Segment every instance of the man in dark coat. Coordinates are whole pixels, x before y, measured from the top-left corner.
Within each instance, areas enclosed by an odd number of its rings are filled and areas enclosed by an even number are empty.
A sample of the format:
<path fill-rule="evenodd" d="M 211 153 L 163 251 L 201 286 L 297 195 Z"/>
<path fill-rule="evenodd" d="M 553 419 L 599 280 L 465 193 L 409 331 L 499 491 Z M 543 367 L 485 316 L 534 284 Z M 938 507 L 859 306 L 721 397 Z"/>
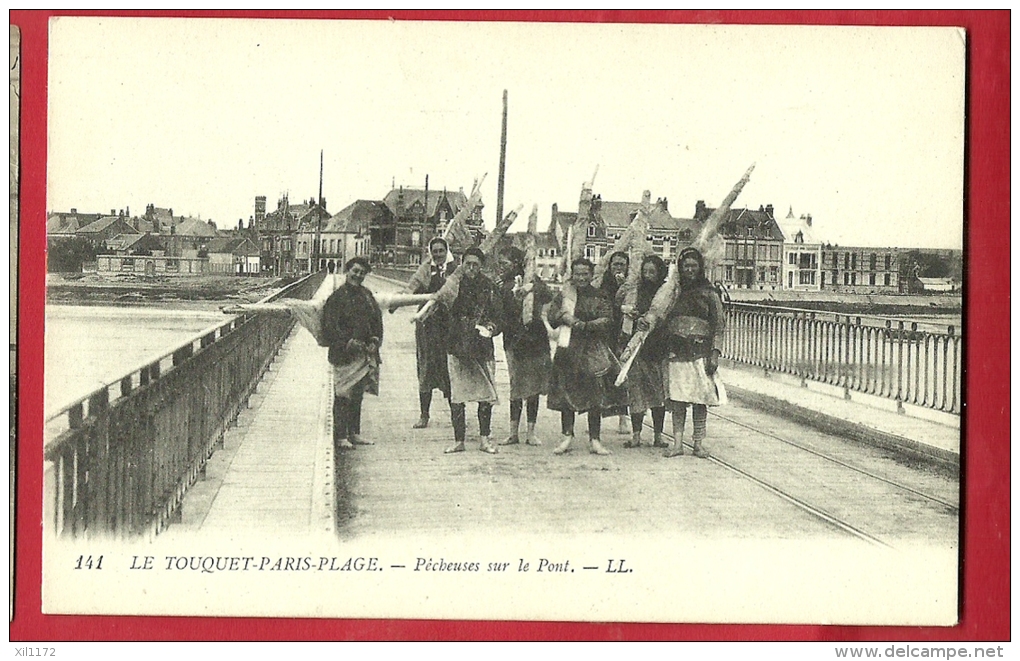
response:
<path fill-rule="evenodd" d="M 328 359 L 333 368 L 333 431 L 334 447 L 338 449 L 351 449 L 358 445 L 374 444 L 360 437 L 361 408 L 364 392 L 378 395 L 380 353 L 383 331 L 381 311 L 371 292 L 363 286 L 364 278 L 372 270 L 366 259 L 356 256 L 345 264 L 346 282 L 335 290 L 325 302 L 322 314 L 322 335 L 329 348 Z"/>

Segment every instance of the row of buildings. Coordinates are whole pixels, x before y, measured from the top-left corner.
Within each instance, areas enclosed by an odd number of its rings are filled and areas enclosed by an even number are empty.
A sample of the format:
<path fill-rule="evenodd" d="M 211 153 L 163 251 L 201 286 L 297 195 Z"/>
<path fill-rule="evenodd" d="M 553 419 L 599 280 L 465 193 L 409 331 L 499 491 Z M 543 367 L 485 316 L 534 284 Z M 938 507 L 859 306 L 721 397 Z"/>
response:
<path fill-rule="evenodd" d="M 469 201 L 462 188 L 455 191 L 429 189 L 427 179 L 425 188 L 393 187 L 381 200 L 359 199 L 331 215 L 322 197 L 292 203 L 287 195 L 280 196 L 274 210 L 268 210 L 266 196 L 254 197 L 254 214 L 229 230 L 218 230 L 213 222 L 173 214 L 173 210 L 148 205 L 143 216 L 131 217 L 129 208 L 107 214 L 51 213 L 47 219 L 50 244 L 75 236 L 102 247 L 95 259 L 98 271 L 158 274 L 229 273 L 251 275 L 295 276 L 342 263 L 354 256 L 367 256 L 374 264 L 410 269 L 421 262 L 431 238 L 444 233 L 450 220 L 465 208 L 467 229 L 452 240 L 456 253 L 479 242 L 485 234 L 482 202 L 466 210 Z M 874 293 L 959 289 L 959 278 L 926 279 L 916 259 L 908 263 L 903 257 L 918 252 L 889 248 L 833 246 L 820 240 L 810 214 L 795 215 L 792 209 L 778 219 L 772 204 L 758 207 L 729 209 L 718 227 L 723 243 L 708 277 L 731 289 L 818 291 Z M 647 238 L 650 249 L 666 259 L 693 242 L 714 210 L 698 200 L 690 217 L 674 217 L 664 196 L 651 205 L 648 195 L 650 228 Z M 585 255 L 595 261 L 602 260 L 645 202 L 608 201 L 595 194 L 587 221 Z M 553 203 L 548 226 L 537 237 L 539 275 L 550 282 L 559 280 L 567 229 L 577 220 L 577 211 L 562 211 Z M 524 247 L 524 233 L 510 233 L 505 241 Z"/>

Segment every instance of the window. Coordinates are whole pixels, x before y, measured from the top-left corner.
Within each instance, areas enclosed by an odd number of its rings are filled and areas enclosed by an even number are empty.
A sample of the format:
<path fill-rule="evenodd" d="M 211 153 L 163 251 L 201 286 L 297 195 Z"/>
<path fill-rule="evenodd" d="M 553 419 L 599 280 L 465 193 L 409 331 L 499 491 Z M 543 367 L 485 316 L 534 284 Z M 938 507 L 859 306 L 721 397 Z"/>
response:
<path fill-rule="evenodd" d="M 330 239 L 329 242 L 329 253 L 334 253 L 335 251 L 335 239 Z"/>
<path fill-rule="evenodd" d="M 779 268 L 775 266 L 771 266 L 769 269 L 769 281 L 773 283 L 779 282 Z"/>
<path fill-rule="evenodd" d="M 855 254 L 851 254 L 851 267 L 849 267 L 853 270 L 856 270 L 857 266 L 857 258 L 856 260 L 857 255 L 854 253 Z"/>
<path fill-rule="evenodd" d="M 757 259 L 760 261 L 764 261 L 768 259 L 768 244 L 758 244 L 757 249 Z"/>
<path fill-rule="evenodd" d="M 850 266 L 850 254 L 845 252 L 844 257 L 844 269 L 848 271 L 851 267 Z"/>
<path fill-rule="evenodd" d="M 791 288 L 793 287 L 793 279 L 794 275 L 792 271 L 788 273 L 788 287 Z"/>
<path fill-rule="evenodd" d="M 872 272 L 869 276 L 869 284 L 871 285 L 875 285 L 876 283 L 876 275 Z"/>
<path fill-rule="evenodd" d="M 781 246 L 775 244 L 770 246 L 770 260 L 775 261 L 781 261 Z"/>
<path fill-rule="evenodd" d="M 855 285 L 857 284 L 856 277 L 856 273 L 851 273 L 851 285 Z"/>
<path fill-rule="evenodd" d="M 815 273 L 812 271 L 799 271 L 799 284 L 804 285 L 815 285 Z"/>
<path fill-rule="evenodd" d="M 885 265 L 885 269 L 890 271 L 891 267 L 891 256 L 887 254 L 884 259 Z M 888 277 L 887 275 L 887 279 L 888 281 Z"/>
<path fill-rule="evenodd" d="M 590 260 L 595 258 L 595 254 L 596 246 L 590 245 L 585 245 L 585 257 Z"/>
<path fill-rule="evenodd" d="M 596 235 L 596 228 L 595 224 L 589 224 L 588 228 L 587 229 L 587 236 L 590 237 L 595 237 Z"/>
<path fill-rule="evenodd" d="M 849 285 L 850 283 L 850 273 L 848 272 L 844 272 L 844 285 Z"/>
<path fill-rule="evenodd" d="M 832 272 L 831 283 L 834 285 L 838 283 L 838 271 L 833 270 Z"/>
<path fill-rule="evenodd" d="M 813 269 L 815 266 L 815 255 L 812 253 L 801 253 L 799 256 L 799 269 Z"/>
<path fill-rule="evenodd" d="M 876 253 L 870 253 L 870 270 L 872 271 L 876 270 L 877 266 L 877 257 Z"/>
<path fill-rule="evenodd" d="M 728 259 L 736 259 L 737 253 L 737 248 L 736 244 L 730 243 L 728 241 L 725 245 L 725 257 Z"/>
<path fill-rule="evenodd" d="M 760 267 L 758 271 L 758 281 L 761 282 L 765 282 L 766 280 L 766 271 L 764 267 Z"/>
<path fill-rule="evenodd" d="M 824 286 L 826 282 L 825 272 L 823 270 L 821 273 L 821 286 L 825 287 Z"/>
<path fill-rule="evenodd" d="M 890 284 L 890 273 L 885 273 L 884 276 L 884 285 L 889 286 Z"/>
<path fill-rule="evenodd" d="M 797 253 L 792 252 L 788 254 L 788 263 L 791 265 L 795 265 L 797 262 Z"/>
<path fill-rule="evenodd" d="M 725 280 L 728 282 L 732 282 L 733 278 L 733 265 L 725 265 Z"/>

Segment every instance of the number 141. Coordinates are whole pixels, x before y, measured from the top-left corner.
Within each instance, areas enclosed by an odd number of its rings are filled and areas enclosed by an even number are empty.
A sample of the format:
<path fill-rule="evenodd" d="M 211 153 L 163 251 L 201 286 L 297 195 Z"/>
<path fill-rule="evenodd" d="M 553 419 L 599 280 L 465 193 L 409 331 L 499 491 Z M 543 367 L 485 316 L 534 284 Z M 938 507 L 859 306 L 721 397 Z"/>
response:
<path fill-rule="evenodd" d="M 83 569 L 92 569 L 101 570 L 102 566 L 103 554 L 95 557 L 91 555 L 85 556 L 80 555 L 77 559 L 74 569 L 78 570 Z"/>

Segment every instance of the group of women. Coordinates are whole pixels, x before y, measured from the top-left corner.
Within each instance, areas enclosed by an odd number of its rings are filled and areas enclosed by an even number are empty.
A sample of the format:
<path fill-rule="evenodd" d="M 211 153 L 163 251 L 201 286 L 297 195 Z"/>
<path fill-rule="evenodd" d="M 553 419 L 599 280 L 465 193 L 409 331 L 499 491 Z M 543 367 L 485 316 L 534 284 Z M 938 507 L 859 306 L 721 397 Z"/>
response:
<path fill-rule="evenodd" d="M 542 445 L 535 433 L 540 395 L 547 395 L 547 408 L 560 412 L 562 439 L 553 451 L 559 455 L 573 450 L 576 413 L 587 413 L 589 451 L 599 455 L 611 454 L 601 440 L 602 416 L 630 415 L 630 437 L 622 446 L 640 448 L 646 411 L 651 410 L 654 447 L 664 448 L 666 457 L 683 455 L 687 408 L 692 408 L 692 443 L 694 455 L 705 458 L 707 407 L 722 404 L 726 395 L 716 376 L 725 322 L 721 299 L 706 278 L 703 256 L 695 248 L 686 248 L 677 257 L 678 286 L 661 320 L 651 302 L 667 278 L 667 266 L 657 254 L 643 257 L 635 300 L 628 305 L 623 284 L 630 265 L 626 252 L 613 253 L 602 281 L 593 286 L 594 266 L 588 259 L 575 259 L 571 265 L 569 286 L 554 294 L 540 278 L 524 283 L 524 254 L 514 247 L 500 252 L 492 281 L 483 272 L 486 256 L 476 249 L 465 251 L 457 300 L 419 323 L 416 333 L 417 360 L 421 414 L 414 428 L 428 427 L 433 390 L 439 389 L 449 401 L 455 437 L 448 454 L 465 450 L 467 403 L 478 402 L 479 449 L 494 454 L 498 451 L 491 440 L 491 410 L 496 399 L 492 337 L 502 333 L 510 381 L 510 435 L 501 445 L 520 444 L 520 419 L 527 410 L 525 444 Z M 438 237 L 429 244 L 432 278 L 411 293 L 437 292 L 454 266 L 447 243 Z M 646 336 L 622 386 L 615 387 L 621 353 L 635 331 Z M 663 441 L 665 410 L 672 412 L 674 444 Z M 569 342 L 560 341 L 550 357 L 550 339 L 569 332 Z"/>

